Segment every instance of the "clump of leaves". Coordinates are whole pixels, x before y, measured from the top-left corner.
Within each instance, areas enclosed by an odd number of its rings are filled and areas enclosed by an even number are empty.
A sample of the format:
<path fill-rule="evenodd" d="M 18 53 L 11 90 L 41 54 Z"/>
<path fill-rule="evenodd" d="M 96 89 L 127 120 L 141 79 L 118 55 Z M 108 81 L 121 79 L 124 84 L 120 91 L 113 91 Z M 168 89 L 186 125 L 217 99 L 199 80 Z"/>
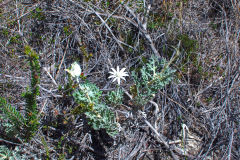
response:
<path fill-rule="evenodd" d="M 72 32 L 70 26 L 65 26 L 63 29 L 64 32 L 66 36 L 70 36 L 68 35 L 72 34 Z"/>
<path fill-rule="evenodd" d="M 130 90 L 133 96 L 135 103 L 139 105 L 143 105 L 153 98 L 158 91 L 158 90 L 163 88 L 170 83 L 173 78 L 173 73 L 176 71 L 169 67 L 169 63 L 165 60 L 163 59 L 159 60 L 158 58 L 152 56 L 146 64 L 141 68 L 139 72 L 133 71 L 132 74 L 135 84 L 131 86 Z"/>
<path fill-rule="evenodd" d="M 85 112 L 85 115 L 88 117 L 89 123 L 93 128 L 93 129 L 97 130 L 101 129 L 105 129 L 107 133 L 111 136 L 115 136 L 118 132 L 118 126 L 116 122 L 114 113 L 113 113 L 107 105 L 103 104 L 97 104 L 93 106 L 93 111 L 87 112 Z"/>
<path fill-rule="evenodd" d="M 197 40 L 191 39 L 188 35 L 182 34 L 183 35 L 179 35 L 177 36 L 178 40 L 180 40 L 182 43 L 181 47 L 188 53 L 191 53 L 197 50 L 198 49 L 198 45 Z"/>
<path fill-rule="evenodd" d="M 25 120 L 23 116 L 14 108 L 16 107 L 13 107 L 9 104 L 7 102 L 4 98 L 0 97 L 0 102 L 1 110 L 3 111 L 4 115 L 4 117 L 7 116 L 7 118 L 17 126 L 20 127 L 18 126 L 23 126 L 25 124 Z"/>
<path fill-rule="evenodd" d="M 29 56 L 30 67 L 31 71 L 31 83 L 30 88 L 27 88 L 27 90 L 23 95 L 26 101 L 26 122 L 27 128 L 26 128 L 28 135 L 27 133 L 26 138 L 31 138 L 38 129 L 39 122 L 38 121 L 38 117 L 37 100 L 36 100 L 38 95 L 40 94 L 38 85 L 40 82 L 40 67 L 39 58 L 38 54 L 34 51 L 32 50 L 30 46 L 26 46 L 25 49 L 25 54 Z"/>
<path fill-rule="evenodd" d="M 20 42 L 20 35 L 14 35 L 16 36 L 12 36 L 9 41 L 11 42 L 9 43 L 19 44 Z"/>
<path fill-rule="evenodd" d="M 26 157 L 20 155 L 20 150 L 17 146 L 14 151 L 9 150 L 6 146 L 2 145 L 0 147 L 0 160 L 12 160 L 21 159 L 25 159 Z"/>
<path fill-rule="evenodd" d="M 36 8 L 35 10 L 31 12 L 32 16 L 32 18 L 37 20 L 40 21 L 44 20 L 45 18 L 45 16 L 42 9 L 40 8 Z"/>
<path fill-rule="evenodd" d="M 108 103 L 112 105 L 116 105 L 114 106 L 121 104 L 122 104 L 123 96 L 123 92 L 119 87 L 116 91 L 112 91 L 108 92 L 107 96 L 106 97 L 107 104 Z"/>
<path fill-rule="evenodd" d="M 23 116 L 14 108 L 16 107 L 14 107 L 7 103 L 7 102 L 4 98 L 0 97 L 0 110 L 4 113 L 0 114 L 0 119 L 1 123 L 0 124 L 0 128 L 2 129 L 3 133 L 3 135 L 0 135 L 0 137 L 8 136 L 7 137 L 9 138 L 16 137 L 19 135 L 19 131 L 22 129 L 21 125 L 22 127 L 25 123 L 25 120 Z"/>
<path fill-rule="evenodd" d="M 99 102 L 100 97 L 102 93 L 97 86 L 91 83 L 84 83 L 79 85 L 79 89 L 76 90 L 73 94 L 73 96 L 75 100 L 79 105 L 78 107 L 82 107 L 79 109 L 77 109 L 81 112 L 88 112 L 93 110 L 93 108 L 94 104 L 98 104 Z"/>
<path fill-rule="evenodd" d="M 26 113 L 24 117 L 19 111 L 17 111 L 15 107 L 13 107 L 9 104 L 7 102 L 4 98 L 0 97 L 0 108 L 3 112 L 5 117 L 13 124 L 13 127 L 17 129 L 19 133 L 24 133 L 26 134 L 22 135 L 26 140 L 30 140 L 38 129 L 39 121 L 38 123 L 37 97 L 39 94 L 39 88 L 38 84 L 40 83 L 40 68 L 39 57 L 36 52 L 33 51 L 30 47 L 31 46 L 26 46 L 25 49 L 25 54 L 28 55 L 29 60 L 31 69 L 31 84 L 29 88 L 27 88 L 27 91 L 23 93 L 23 97 L 25 98 L 26 102 Z"/>
<path fill-rule="evenodd" d="M 108 106 L 101 102 L 101 99 L 102 93 L 98 87 L 94 84 L 86 82 L 82 84 L 79 84 L 79 88 L 75 90 L 73 94 L 74 100 L 78 103 L 78 107 L 75 108 L 72 113 L 75 114 L 84 113 L 87 117 L 89 125 L 91 125 L 95 130 L 104 129 L 105 129 L 107 133 L 111 136 L 112 136 L 116 135 L 118 130 L 118 126 L 116 122 L 114 113 L 111 110 Z"/>

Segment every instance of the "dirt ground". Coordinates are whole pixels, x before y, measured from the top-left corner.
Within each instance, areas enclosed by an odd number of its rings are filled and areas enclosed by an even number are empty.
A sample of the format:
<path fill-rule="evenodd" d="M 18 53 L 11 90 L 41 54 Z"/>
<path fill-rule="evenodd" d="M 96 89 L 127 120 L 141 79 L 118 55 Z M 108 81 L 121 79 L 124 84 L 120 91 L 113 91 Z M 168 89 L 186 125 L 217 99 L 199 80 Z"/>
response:
<path fill-rule="evenodd" d="M 6 0 L 0 0 L 0 95 L 21 114 L 27 116 L 26 103 L 23 94 L 31 84 L 31 69 L 28 56 L 23 49 L 28 45 L 39 56 L 40 72 L 39 94 L 36 98 L 39 126 L 32 139 L 27 141 L 21 136 L 25 134 L 24 129 L 15 125 L 3 110 L 3 105 L 0 101 L 0 158 L 31 159 L 38 159 L 101 160 L 105 159 L 136 160 L 186 159 L 231 160 L 240 159 L 240 84 L 240 49 L 240 26 L 240 2 L 236 0 L 135 0 L 22 0 L 10 1 Z M 74 100 L 72 94 L 76 84 L 69 85 L 69 74 L 65 71 L 75 60 L 80 64 L 84 77 L 101 89 L 103 101 L 108 92 L 114 90 L 116 86 L 109 78 L 109 71 L 117 66 L 125 68 L 129 75 L 126 80 L 121 82 L 121 87 L 124 91 L 122 104 L 109 107 L 114 114 L 119 125 L 119 132 L 114 136 L 108 135 L 105 129 L 94 130 L 88 122 L 88 117 L 83 113 L 73 114 L 78 105 Z M 138 71 L 144 61 L 149 60 L 152 55 L 171 62 L 170 67 L 176 70 L 173 80 L 167 85 L 161 89 L 148 101 L 142 106 L 132 101 L 133 96 L 132 88 L 136 85 L 131 71 Z"/>

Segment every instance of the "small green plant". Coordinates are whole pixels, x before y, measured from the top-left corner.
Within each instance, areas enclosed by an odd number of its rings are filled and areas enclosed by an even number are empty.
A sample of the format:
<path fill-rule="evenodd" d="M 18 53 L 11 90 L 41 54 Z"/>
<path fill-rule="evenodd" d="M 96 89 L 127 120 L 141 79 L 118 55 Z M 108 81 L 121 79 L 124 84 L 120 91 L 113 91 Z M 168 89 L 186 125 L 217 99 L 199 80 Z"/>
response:
<path fill-rule="evenodd" d="M 4 35 L 6 37 L 8 37 L 9 33 L 10 32 L 6 29 L 2 29 L 2 31 L 0 31 L 0 33 Z"/>
<path fill-rule="evenodd" d="M 0 127 L 5 133 L 2 135 L 0 137 L 9 136 L 7 137 L 12 137 L 17 136 L 18 132 L 16 128 L 16 126 L 15 126 L 11 123 L 9 123 L 9 122 L 5 120 L 5 121 L 3 120 L 5 117 L 1 115 L 0 114 L 0 119 L 2 119 L 0 126 Z"/>
<path fill-rule="evenodd" d="M 61 153 L 58 158 L 58 160 L 65 160 L 65 153 Z"/>
<path fill-rule="evenodd" d="M 93 56 L 93 54 L 92 53 L 88 53 L 87 49 L 85 45 L 82 45 L 80 48 L 81 51 L 83 55 L 83 60 L 86 66 L 86 69 L 88 69 L 89 61 Z"/>
<path fill-rule="evenodd" d="M 26 46 L 25 49 L 25 54 L 29 55 L 29 59 L 31 70 L 31 83 L 30 88 L 27 88 L 27 90 L 23 95 L 26 101 L 26 109 L 25 107 L 26 112 L 25 116 L 24 116 L 17 111 L 15 107 L 13 107 L 9 104 L 7 102 L 4 98 L 0 97 L 0 105 L 3 112 L 7 119 L 10 120 L 13 125 L 18 131 L 20 133 L 24 132 L 26 134 L 21 134 L 26 140 L 30 140 L 31 138 L 37 130 L 39 125 L 38 118 L 37 101 L 36 99 L 39 94 L 39 88 L 38 84 L 40 83 L 40 69 L 39 58 L 37 54 L 28 46 Z"/>
<path fill-rule="evenodd" d="M 32 18 L 36 19 L 40 21 L 44 20 L 45 18 L 45 16 L 42 10 L 43 9 L 41 9 L 37 7 L 34 11 L 31 12 L 32 16 Z"/>
<path fill-rule="evenodd" d="M 211 21 L 209 25 L 209 27 L 210 27 L 214 30 L 216 30 L 218 26 L 218 24 L 217 24 L 212 21 Z"/>
<path fill-rule="evenodd" d="M 5 116 L 14 124 L 16 124 L 13 126 L 17 127 L 18 130 L 20 130 L 20 126 L 26 125 L 25 124 L 25 120 L 23 116 L 14 108 L 16 107 L 14 107 L 7 103 L 7 102 L 4 98 L 0 97 L 0 106 L 2 106 L 2 110 L 4 114 L 4 116 Z"/>
<path fill-rule="evenodd" d="M 9 150 L 6 146 L 2 145 L 0 147 L 0 160 L 12 160 L 25 159 L 25 157 L 24 157 L 19 154 L 20 151 L 17 146 L 14 151 Z"/>
<path fill-rule="evenodd" d="M 86 81 L 84 83 L 80 83 L 73 93 L 73 96 L 75 101 L 78 105 L 77 107 L 73 109 L 72 114 L 76 115 L 81 114 L 85 114 L 88 120 L 88 124 L 92 126 L 93 129 L 97 130 L 101 129 L 105 129 L 107 133 L 111 136 L 113 136 L 117 134 L 118 130 L 118 125 L 116 122 L 114 113 L 111 110 L 108 106 L 101 101 L 102 95 L 102 93 L 98 87 L 94 84 L 93 84 Z M 71 65 L 71 70 L 67 69 L 66 71 L 70 73 L 70 75 L 74 78 L 76 78 L 76 80 L 79 84 L 79 77 L 81 77 L 81 68 L 76 62 Z"/>
<path fill-rule="evenodd" d="M 104 129 L 105 129 L 108 134 L 112 136 L 116 135 L 118 130 L 118 126 L 115 120 L 115 116 L 108 106 L 101 102 L 101 99 L 102 93 L 97 86 L 91 83 L 85 82 L 87 83 L 79 84 L 79 89 L 76 90 L 73 94 L 75 101 L 80 105 L 76 108 L 75 108 L 73 113 L 83 113 L 87 116 L 89 125 L 91 125 L 95 130 Z"/>
<path fill-rule="evenodd" d="M 106 95 L 106 100 L 109 104 L 117 106 L 115 105 L 117 105 L 121 104 L 123 99 L 123 92 L 119 87 L 116 91 L 112 91 L 108 92 L 107 97 Z"/>
<path fill-rule="evenodd" d="M 86 112 L 93 111 L 93 106 L 96 104 L 100 103 L 99 100 L 102 93 L 97 86 L 91 83 L 84 83 L 79 85 L 79 89 L 76 90 L 73 94 L 73 96 L 76 102 L 80 105 L 81 109 L 81 111 Z"/>
<path fill-rule="evenodd" d="M 25 49 L 25 54 L 29 56 L 30 67 L 31 71 L 31 83 L 30 88 L 27 88 L 27 90 L 23 95 L 26 101 L 26 117 L 25 115 L 26 121 L 26 129 L 27 131 L 26 138 L 31 138 L 38 129 L 39 122 L 38 121 L 38 116 L 37 101 L 36 99 L 39 94 L 40 94 L 38 85 L 40 82 L 40 68 L 39 57 L 36 52 L 33 51 L 30 47 L 31 46 L 26 46 Z"/>
<path fill-rule="evenodd" d="M 169 63 L 167 63 L 165 59 L 160 60 L 157 58 L 152 56 L 146 64 L 141 68 L 139 72 L 133 71 L 132 74 L 135 84 L 129 88 L 133 96 L 135 103 L 139 105 L 143 105 L 153 98 L 158 91 L 158 90 L 163 88 L 173 80 L 173 73 L 176 71 L 169 67 Z"/>
<path fill-rule="evenodd" d="M 66 36 L 70 36 L 68 35 L 72 34 L 72 32 L 70 26 L 65 26 L 63 29 L 64 32 Z"/>
<path fill-rule="evenodd" d="M 123 91 L 120 87 L 121 79 L 124 80 L 126 80 L 125 77 L 129 76 L 127 72 L 125 72 L 125 69 L 127 68 L 122 68 L 120 71 L 119 66 L 117 66 L 117 69 L 111 68 L 112 71 L 108 73 L 112 74 L 108 77 L 111 78 L 112 78 L 112 82 L 118 81 L 117 82 L 117 87 L 116 91 L 112 91 L 108 92 L 106 99 L 106 101 L 112 105 L 117 105 L 122 104 L 123 96 Z"/>
<path fill-rule="evenodd" d="M 177 36 L 178 40 L 182 42 L 181 44 L 181 48 L 185 50 L 187 53 L 191 53 L 197 50 L 198 49 L 198 45 L 197 40 L 191 39 L 188 35 L 184 34 L 181 34 Z"/>
<path fill-rule="evenodd" d="M 17 44 L 21 43 L 20 42 L 19 38 L 20 40 L 20 35 L 14 35 L 16 36 L 12 36 L 9 41 L 11 42 L 9 43 Z"/>
<path fill-rule="evenodd" d="M 64 138 L 64 136 L 61 136 L 59 142 L 58 140 L 57 149 L 61 149 L 63 144 Z"/>
<path fill-rule="evenodd" d="M 49 156 L 50 152 L 49 154 L 49 148 L 46 141 L 45 141 L 44 137 L 41 137 L 41 140 L 45 150 L 46 154 L 46 160 L 49 160 L 50 158 L 50 154 Z"/>
<path fill-rule="evenodd" d="M 97 104 L 93 106 L 93 111 L 89 112 L 85 112 L 85 114 L 88 118 L 89 119 L 89 123 L 93 128 L 93 129 L 97 130 L 101 129 L 105 129 L 107 133 L 111 136 L 115 136 L 118 132 L 118 125 L 116 122 L 114 113 L 113 113 L 107 105 L 103 104 Z"/>
<path fill-rule="evenodd" d="M 2 130 L 3 134 L 1 135 L 0 136 L 1 138 L 5 138 L 10 139 L 14 137 L 18 137 L 20 133 L 19 132 L 25 124 L 25 120 L 21 114 L 13 107 L 9 104 L 7 102 L 4 98 L 0 97 L 0 109 L 2 112 L 0 115 L 0 121 L 1 119 L 0 127 Z"/>

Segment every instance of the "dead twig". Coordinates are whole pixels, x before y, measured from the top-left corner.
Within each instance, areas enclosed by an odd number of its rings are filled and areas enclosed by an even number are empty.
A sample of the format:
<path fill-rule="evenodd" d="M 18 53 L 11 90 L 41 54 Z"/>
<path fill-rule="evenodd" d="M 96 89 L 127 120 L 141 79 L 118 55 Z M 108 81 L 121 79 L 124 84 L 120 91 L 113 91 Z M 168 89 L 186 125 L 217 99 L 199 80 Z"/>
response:
<path fill-rule="evenodd" d="M 147 30 L 146 26 L 147 26 L 145 21 L 144 25 L 140 20 L 130 8 L 126 5 L 123 6 L 126 8 L 126 9 L 135 19 L 137 21 L 138 27 L 141 33 L 143 34 L 150 44 L 150 46 L 152 50 L 155 55 L 155 56 L 160 57 L 160 55 L 155 46 L 153 41 L 152 40 L 151 36 L 150 35 Z"/>
<path fill-rule="evenodd" d="M 156 139 L 162 144 L 169 150 L 171 155 L 174 160 L 178 160 L 179 158 L 175 155 L 173 151 L 170 147 L 168 143 L 164 140 L 163 135 L 162 135 L 156 131 L 156 129 L 149 123 L 151 122 L 148 122 L 144 117 L 144 121 L 150 128 L 155 134 L 156 135 Z"/>

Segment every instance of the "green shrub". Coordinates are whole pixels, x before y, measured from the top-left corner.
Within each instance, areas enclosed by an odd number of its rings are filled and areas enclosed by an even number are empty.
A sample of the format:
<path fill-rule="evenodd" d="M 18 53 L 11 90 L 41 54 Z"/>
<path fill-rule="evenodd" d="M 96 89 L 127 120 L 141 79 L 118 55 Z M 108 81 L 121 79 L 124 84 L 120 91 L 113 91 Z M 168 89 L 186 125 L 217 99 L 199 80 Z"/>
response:
<path fill-rule="evenodd" d="M 18 147 L 16 147 L 14 151 L 9 150 L 6 146 L 2 145 L 0 147 L 0 160 L 16 160 L 25 159 L 27 158 L 19 154 L 20 151 Z"/>
<path fill-rule="evenodd" d="M 78 114 L 83 113 L 87 116 L 88 122 L 95 130 L 104 129 L 105 129 L 107 133 L 111 136 L 112 136 L 116 135 L 118 130 L 118 126 L 115 120 L 115 116 L 114 114 L 109 107 L 102 102 L 101 101 L 102 92 L 100 90 L 97 86 L 91 83 L 85 82 L 87 83 L 79 84 L 79 89 L 76 89 L 74 93 L 73 92 L 73 96 L 78 105 L 73 111 L 74 114 Z"/>
<path fill-rule="evenodd" d="M 31 71 L 31 84 L 29 89 L 28 87 L 25 93 L 23 93 L 23 97 L 25 98 L 26 102 L 26 117 L 25 115 L 26 121 L 26 127 L 27 133 L 25 138 L 31 138 L 38 129 L 39 122 L 38 121 L 38 116 L 37 101 L 36 99 L 39 94 L 40 94 L 38 85 L 40 82 L 40 68 L 39 57 L 36 52 L 35 52 L 28 46 L 26 46 L 25 49 L 25 54 L 29 56 L 30 67 Z"/>
<path fill-rule="evenodd" d="M 142 67 L 139 72 L 133 71 L 132 70 L 132 75 L 135 83 L 130 89 L 132 96 L 133 94 L 134 102 L 139 105 L 143 105 L 153 98 L 158 91 L 158 90 L 163 88 L 173 80 L 173 73 L 176 71 L 167 66 L 170 64 L 168 63 L 164 59 L 160 60 L 157 58 L 152 56 L 145 66 Z"/>
<path fill-rule="evenodd" d="M 112 91 L 108 92 L 107 96 L 106 97 L 107 104 L 108 103 L 112 105 L 116 105 L 114 106 L 121 104 L 123 99 L 123 92 L 119 87 L 116 91 Z"/>
<path fill-rule="evenodd" d="M 30 140 L 31 138 L 35 133 L 38 129 L 39 122 L 38 121 L 38 116 L 37 101 L 36 99 L 39 94 L 39 88 L 38 84 L 40 83 L 40 69 L 39 58 L 37 54 L 28 46 L 26 46 L 25 49 L 25 54 L 28 55 L 29 60 L 31 69 L 31 83 L 30 88 L 25 89 L 27 91 L 22 94 L 26 101 L 26 105 L 25 112 L 26 110 L 25 117 L 21 114 L 13 107 L 9 104 L 7 102 L 4 98 L 0 97 L 0 105 L 4 114 L 8 120 L 10 120 L 11 124 L 17 129 L 19 133 L 23 132 L 26 134 L 22 135 L 25 140 Z"/>

